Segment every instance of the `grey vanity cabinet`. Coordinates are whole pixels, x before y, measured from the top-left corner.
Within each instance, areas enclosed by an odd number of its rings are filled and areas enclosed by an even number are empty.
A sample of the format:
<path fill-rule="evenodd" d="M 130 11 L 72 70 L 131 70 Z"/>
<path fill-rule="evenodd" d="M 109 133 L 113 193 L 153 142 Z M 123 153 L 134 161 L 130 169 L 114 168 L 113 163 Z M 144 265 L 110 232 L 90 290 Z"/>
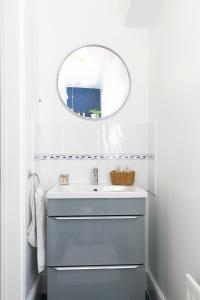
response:
<path fill-rule="evenodd" d="M 48 300 L 78 300 L 82 299 L 93 300 L 145 300 L 145 271 L 144 267 L 145 263 L 145 199 L 128 199 L 81 199 L 81 205 L 75 205 L 80 203 L 80 199 L 62 199 L 61 206 L 56 206 L 57 199 L 49 199 L 48 204 L 47 239 L 48 291 Z M 120 215 L 120 206 L 123 212 Z M 106 208 L 102 207 L 104 202 Z"/>

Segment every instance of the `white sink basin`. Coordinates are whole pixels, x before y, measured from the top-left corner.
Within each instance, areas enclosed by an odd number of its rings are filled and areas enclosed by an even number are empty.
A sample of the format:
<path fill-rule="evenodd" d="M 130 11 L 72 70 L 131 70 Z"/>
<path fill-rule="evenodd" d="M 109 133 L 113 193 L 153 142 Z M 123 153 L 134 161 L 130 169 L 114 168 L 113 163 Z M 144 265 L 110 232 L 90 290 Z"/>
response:
<path fill-rule="evenodd" d="M 134 187 L 133 186 L 129 186 L 115 185 L 110 185 L 106 186 L 106 185 L 101 187 L 98 189 L 104 192 L 129 192 L 134 190 Z"/>
<path fill-rule="evenodd" d="M 106 185 L 96 185 L 72 184 L 70 185 L 56 185 L 51 189 L 49 190 L 47 194 L 47 198 L 52 199 L 52 198 L 56 199 L 75 198 L 145 198 L 148 194 L 143 190 L 137 187 L 133 186 L 128 186 Z"/>

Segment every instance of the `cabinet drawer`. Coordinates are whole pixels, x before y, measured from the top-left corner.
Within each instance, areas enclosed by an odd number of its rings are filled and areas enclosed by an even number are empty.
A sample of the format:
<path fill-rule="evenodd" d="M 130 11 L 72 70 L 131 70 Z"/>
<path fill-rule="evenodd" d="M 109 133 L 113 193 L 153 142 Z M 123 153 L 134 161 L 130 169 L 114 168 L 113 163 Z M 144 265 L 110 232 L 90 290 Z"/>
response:
<path fill-rule="evenodd" d="M 88 217 L 48 217 L 47 228 L 47 262 L 48 266 L 70 266 L 93 265 L 144 264 L 144 246 L 145 236 L 144 229 L 144 216 L 98 216 L 92 217 Z"/>
<path fill-rule="evenodd" d="M 145 272 L 143 266 L 124 266 L 114 267 L 110 266 L 102 267 L 92 267 L 52 268 L 48 268 L 48 300 L 81 300 L 83 299 L 92 300 L 145 300 Z"/>
<path fill-rule="evenodd" d="M 145 198 L 133 198 L 135 199 L 128 198 L 122 199 L 118 198 L 114 199 L 115 198 L 100 199 L 96 198 L 92 199 L 91 198 L 87 199 L 79 199 L 73 198 L 75 199 L 48 199 L 48 216 L 73 216 L 84 215 L 82 216 L 89 215 L 145 215 Z"/>

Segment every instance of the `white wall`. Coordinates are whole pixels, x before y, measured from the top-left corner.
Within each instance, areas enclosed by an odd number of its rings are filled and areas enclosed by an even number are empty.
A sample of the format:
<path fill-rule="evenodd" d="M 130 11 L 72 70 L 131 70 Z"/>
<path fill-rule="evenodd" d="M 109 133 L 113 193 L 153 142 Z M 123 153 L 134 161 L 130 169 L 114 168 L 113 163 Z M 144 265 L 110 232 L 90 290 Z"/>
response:
<path fill-rule="evenodd" d="M 24 43 L 25 47 L 24 52 L 24 65 L 25 69 L 24 88 L 25 98 L 26 98 L 24 110 L 25 110 L 24 129 L 25 147 L 26 148 L 24 160 L 25 164 L 25 178 L 26 182 L 25 201 L 25 266 L 25 288 L 26 298 L 29 299 L 28 296 L 37 278 L 38 273 L 37 270 L 37 253 L 35 248 L 33 248 L 28 244 L 26 236 L 28 227 L 30 223 L 30 198 L 33 187 L 33 180 L 28 178 L 28 170 L 34 171 L 35 167 L 34 156 L 34 119 L 36 118 L 37 110 L 37 102 L 39 98 L 38 67 L 38 62 L 37 57 L 38 52 L 37 19 L 37 10 L 36 1 L 32 0 L 25 3 L 25 7 L 24 34 Z"/>
<path fill-rule="evenodd" d="M 53 1 L 44 0 L 38 1 L 39 21 L 39 64 L 40 86 L 40 95 L 42 102 L 38 104 L 39 115 L 37 121 L 43 135 L 36 142 L 36 151 L 45 152 L 51 152 L 51 146 L 45 150 L 40 147 L 44 140 L 51 145 L 53 140 L 55 145 L 60 145 L 60 152 L 68 152 L 68 148 L 61 145 L 63 141 L 67 141 L 72 137 L 64 134 L 66 127 L 70 128 L 74 124 L 81 126 L 77 136 L 78 146 L 78 152 L 82 153 L 84 149 L 83 142 L 84 144 L 83 136 L 85 136 L 85 128 L 89 127 L 88 135 L 94 123 L 76 117 L 64 108 L 59 98 L 57 91 L 57 73 L 61 63 L 66 56 L 74 49 L 80 46 L 88 44 L 98 44 L 107 46 L 117 52 L 125 61 L 129 69 L 132 80 L 132 87 L 129 99 L 124 107 L 115 115 L 103 121 L 98 121 L 98 124 L 108 124 L 117 123 L 125 126 L 126 123 L 134 125 L 139 124 L 144 124 L 148 122 L 148 31 L 144 29 L 125 28 L 124 24 L 130 0 L 105 0 L 99 1 L 90 0 L 82 1 L 78 0 L 70 1 L 63 0 Z M 79 162 L 79 168 L 77 167 L 78 162 L 73 162 L 67 163 L 63 161 L 57 162 L 38 162 L 38 170 L 45 185 L 47 187 L 56 182 L 58 174 L 62 172 L 77 174 L 77 181 L 79 173 L 77 169 L 85 170 L 84 174 L 85 178 L 91 168 L 97 162 Z M 146 181 L 146 164 L 143 160 L 142 162 L 132 162 L 131 167 L 137 167 L 142 179 L 138 182 L 145 187 Z M 58 134 L 52 133 L 53 136 L 47 141 L 48 132 L 44 133 L 47 127 L 49 128 L 54 127 Z M 117 165 L 130 163 L 105 161 L 107 168 L 112 168 Z M 134 149 L 134 142 L 130 151 L 136 151 L 137 145 Z M 102 178 L 109 170 L 106 168 L 102 176 Z M 59 138 L 62 131 L 62 140 Z M 73 136 L 73 130 L 69 134 Z M 96 135 L 95 140 L 99 139 Z"/>
<path fill-rule="evenodd" d="M 149 250 L 150 268 L 157 282 L 168 300 L 185 300 L 185 273 L 189 272 L 198 282 L 200 279 L 200 236 L 199 232 L 200 226 L 200 191 L 199 187 L 200 169 L 200 140 L 199 136 L 200 120 L 200 86 L 199 82 L 200 76 L 200 20 L 199 16 L 200 4 L 199 0 L 166 0 L 156 25 L 151 29 L 150 40 L 150 121 L 157 120 L 157 179 L 158 197 L 150 197 L 149 236 Z"/>
<path fill-rule="evenodd" d="M 1 179 L 2 186 L 1 193 L 1 290 L 1 299 L 7 300 L 11 299 L 22 300 L 26 299 L 26 234 L 25 217 L 26 219 L 26 208 L 28 200 L 27 195 L 27 169 L 26 171 L 28 145 L 26 137 L 27 121 L 26 123 L 27 106 L 29 106 L 29 99 L 26 93 L 27 82 L 26 61 L 27 49 L 25 27 L 27 25 L 25 15 L 25 2 L 22 0 L 7 0 L 1 2 L 2 5 L 1 18 L 1 98 Z"/>
<path fill-rule="evenodd" d="M 74 49 L 80 46 L 88 44 L 98 44 L 107 46 L 116 51 L 126 62 L 130 71 L 132 79 L 132 90 L 129 101 L 120 113 L 108 120 L 108 122 L 121 121 L 126 120 L 126 122 L 143 123 L 147 122 L 148 80 L 147 65 L 148 53 L 147 49 L 148 41 L 148 33 L 146 29 L 139 29 L 125 28 L 124 23 L 128 7 L 129 0 L 104 0 L 100 1 L 94 0 L 79 1 L 81 0 L 69 1 L 62 0 L 54 1 L 43 0 L 45 1 L 38 1 L 39 21 L 39 61 L 40 83 L 40 91 L 41 99 L 39 120 L 44 121 L 54 121 L 79 122 L 80 120 L 65 111 L 60 101 L 57 91 L 57 75 L 60 65 L 65 57 Z"/>

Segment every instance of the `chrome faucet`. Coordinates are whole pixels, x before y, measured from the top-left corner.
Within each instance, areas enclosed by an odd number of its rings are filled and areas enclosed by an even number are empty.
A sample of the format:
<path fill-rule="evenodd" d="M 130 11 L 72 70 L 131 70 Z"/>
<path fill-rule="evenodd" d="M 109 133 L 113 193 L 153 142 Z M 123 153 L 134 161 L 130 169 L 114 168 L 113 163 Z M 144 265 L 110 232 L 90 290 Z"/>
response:
<path fill-rule="evenodd" d="M 92 184 L 94 185 L 98 185 L 98 168 L 93 168 L 92 171 Z"/>

